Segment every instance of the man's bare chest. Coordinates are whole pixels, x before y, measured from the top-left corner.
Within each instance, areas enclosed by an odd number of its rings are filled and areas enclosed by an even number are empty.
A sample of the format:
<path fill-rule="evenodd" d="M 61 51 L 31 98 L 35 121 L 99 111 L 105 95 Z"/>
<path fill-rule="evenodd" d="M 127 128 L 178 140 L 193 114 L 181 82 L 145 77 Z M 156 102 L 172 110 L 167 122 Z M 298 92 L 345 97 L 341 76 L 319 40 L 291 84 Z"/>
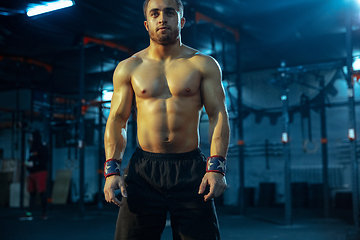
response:
<path fill-rule="evenodd" d="M 150 63 L 151 64 L 142 64 L 133 72 L 131 81 L 135 93 L 138 97 L 147 98 L 160 98 L 164 97 L 168 98 L 172 96 L 191 96 L 200 92 L 201 72 L 194 66 L 189 63 L 181 62 L 180 62 L 167 65 Z"/>

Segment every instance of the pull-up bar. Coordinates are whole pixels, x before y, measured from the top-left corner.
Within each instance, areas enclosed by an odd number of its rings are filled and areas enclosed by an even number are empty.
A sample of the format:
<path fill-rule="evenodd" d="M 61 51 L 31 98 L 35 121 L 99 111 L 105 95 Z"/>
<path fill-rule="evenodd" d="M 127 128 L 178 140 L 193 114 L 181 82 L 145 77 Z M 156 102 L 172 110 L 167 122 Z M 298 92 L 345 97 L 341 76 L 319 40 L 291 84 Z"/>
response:
<path fill-rule="evenodd" d="M 91 42 L 101 45 L 103 45 L 111 48 L 120 50 L 121 51 L 126 52 L 130 54 L 134 53 L 133 52 L 132 50 L 125 46 L 115 43 L 111 41 L 105 40 L 100 39 L 91 37 L 83 37 L 83 44 L 86 45 L 90 43 Z"/>
<path fill-rule="evenodd" d="M 52 72 L 53 67 L 50 65 L 46 63 L 29 58 L 25 57 L 18 56 L 8 56 L 0 55 L 0 61 L 4 60 L 5 59 L 9 59 L 14 61 L 25 62 L 29 64 L 31 64 L 45 68 L 49 73 L 53 73 Z"/>

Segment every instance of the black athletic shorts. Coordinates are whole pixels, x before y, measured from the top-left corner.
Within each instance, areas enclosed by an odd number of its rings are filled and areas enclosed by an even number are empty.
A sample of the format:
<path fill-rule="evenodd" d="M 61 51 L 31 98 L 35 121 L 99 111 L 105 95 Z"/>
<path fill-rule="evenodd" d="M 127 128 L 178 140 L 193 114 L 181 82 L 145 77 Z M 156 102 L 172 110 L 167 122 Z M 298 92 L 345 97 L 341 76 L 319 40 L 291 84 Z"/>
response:
<path fill-rule="evenodd" d="M 199 195 L 198 192 L 201 181 L 205 173 L 206 165 L 206 159 L 199 149 L 186 153 L 172 154 L 162 154 L 146 152 L 137 148 L 130 160 L 124 174 L 127 193 L 128 197 L 122 199 L 124 205 L 120 207 L 118 218 L 116 225 L 115 240 L 159 240 L 166 223 L 167 213 L 169 213 L 173 235 L 173 239 L 180 240 L 218 240 L 220 237 L 217 217 L 213 200 L 204 202 L 204 194 Z"/>

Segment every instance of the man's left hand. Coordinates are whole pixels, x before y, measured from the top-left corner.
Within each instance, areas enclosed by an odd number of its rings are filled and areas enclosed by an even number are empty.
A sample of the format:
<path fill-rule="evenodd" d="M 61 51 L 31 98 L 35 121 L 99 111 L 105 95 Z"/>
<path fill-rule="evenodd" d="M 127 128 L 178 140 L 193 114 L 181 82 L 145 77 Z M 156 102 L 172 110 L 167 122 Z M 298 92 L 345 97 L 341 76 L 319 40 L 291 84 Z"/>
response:
<path fill-rule="evenodd" d="M 219 173 L 213 172 L 207 172 L 204 176 L 200 185 L 198 194 L 203 194 L 205 190 L 207 185 L 210 185 L 210 190 L 208 194 L 204 196 L 204 201 L 207 201 L 213 198 L 220 196 L 226 189 L 227 185 L 225 176 Z"/>

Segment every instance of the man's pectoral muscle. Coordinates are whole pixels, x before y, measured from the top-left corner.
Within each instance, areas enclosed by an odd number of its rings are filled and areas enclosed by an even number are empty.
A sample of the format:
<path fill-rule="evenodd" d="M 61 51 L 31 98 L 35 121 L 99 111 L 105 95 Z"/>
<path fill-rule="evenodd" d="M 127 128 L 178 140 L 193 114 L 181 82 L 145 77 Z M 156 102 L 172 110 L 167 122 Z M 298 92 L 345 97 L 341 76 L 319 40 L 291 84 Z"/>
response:
<path fill-rule="evenodd" d="M 138 136 L 139 143 L 142 149 L 151 152 L 174 153 L 191 151 L 197 148 L 199 140 L 198 131 L 199 118 L 202 107 L 202 103 L 200 91 L 201 79 L 201 75 L 199 69 L 189 62 L 191 60 L 178 59 L 171 63 L 165 64 L 161 62 L 148 61 L 144 60 L 141 65 L 137 68 L 132 77 L 132 85 L 135 93 L 137 110 Z M 152 65 L 154 70 L 152 72 L 147 65 Z"/>

